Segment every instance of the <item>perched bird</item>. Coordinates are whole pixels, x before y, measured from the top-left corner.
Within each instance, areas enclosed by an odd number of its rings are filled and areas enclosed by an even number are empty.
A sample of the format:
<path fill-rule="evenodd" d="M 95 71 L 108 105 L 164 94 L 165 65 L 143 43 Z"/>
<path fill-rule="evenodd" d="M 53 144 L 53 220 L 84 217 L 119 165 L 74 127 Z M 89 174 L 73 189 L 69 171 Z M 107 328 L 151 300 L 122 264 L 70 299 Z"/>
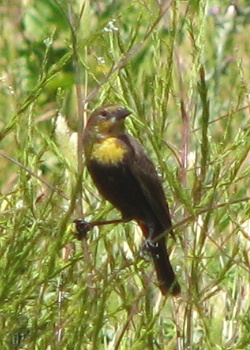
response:
<path fill-rule="evenodd" d="M 121 213 L 124 221 L 135 220 L 142 230 L 143 234 L 146 239 L 145 244 L 146 249 L 151 253 L 154 262 L 160 289 L 163 295 L 171 294 L 175 296 L 179 294 L 181 290 L 171 266 L 166 248 L 164 232 L 171 231 L 172 224 L 168 206 L 165 197 L 162 185 L 151 160 L 142 146 L 135 138 L 128 134 L 125 130 L 124 119 L 132 113 L 124 108 L 117 105 L 107 105 L 93 112 L 90 117 L 83 136 L 83 144 L 87 168 L 95 184 L 101 195 L 116 207 Z"/>

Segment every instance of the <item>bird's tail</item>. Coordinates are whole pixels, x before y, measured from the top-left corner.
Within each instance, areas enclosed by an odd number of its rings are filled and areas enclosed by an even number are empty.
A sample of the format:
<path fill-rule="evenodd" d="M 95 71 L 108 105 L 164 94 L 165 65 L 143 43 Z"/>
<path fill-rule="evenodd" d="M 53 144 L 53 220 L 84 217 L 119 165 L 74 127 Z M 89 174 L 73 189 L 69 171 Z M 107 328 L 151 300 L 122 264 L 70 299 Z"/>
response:
<path fill-rule="evenodd" d="M 152 255 L 156 271 L 160 289 L 163 295 L 172 294 L 170 295 L 176 296 L 181 293 L 181 289 L 174 272 L 170 262 L 165 243 L 165 239 L 161 239 L 157 242 L 151 242 L 147 240 L 146 246 Z"/>

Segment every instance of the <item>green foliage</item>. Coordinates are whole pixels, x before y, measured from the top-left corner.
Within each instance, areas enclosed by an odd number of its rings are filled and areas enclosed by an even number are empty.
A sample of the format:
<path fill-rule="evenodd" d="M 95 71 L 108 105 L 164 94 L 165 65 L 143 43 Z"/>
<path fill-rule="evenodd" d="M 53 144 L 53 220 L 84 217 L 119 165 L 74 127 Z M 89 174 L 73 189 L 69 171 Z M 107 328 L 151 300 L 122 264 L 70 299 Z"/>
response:
<path fill-rule="evenodd" d="M 64 1 L 59 0 L 14 2 L 3 0 L 0 7 L 0 137 L 1 141 L 0 210 L 0 329 L 1 349 L 205 349 L 249 350 L 250 255 L 249 202 L 250 170 L 249 165 L 250 133 L 248 85 L 250 60 L 249 51 L 250 8 L 247 1 L 228 2 L 212 1 Z M 82 127 L 88 113 L 103 103 L 121 103 L 133 112 L 127 126 L 129 131 L 139 138 L 153 159 L 163 180 L 175 227 L 176 242 L 169 238 L 168 246 L 183 291 L 181 297 L 174 299 L 160 297 L 152 264 L 141 257 L 141 234 L 134 223 L 106 226 L 89 232 L 88 238 L 78 242 L 74 236 L 73 220 L 84 213 L 88 220 L 116 219 L 120 215 L 99 196 L 82 163 L 81 144 L 76 142 L 76 129 L 81 140 Z"/>

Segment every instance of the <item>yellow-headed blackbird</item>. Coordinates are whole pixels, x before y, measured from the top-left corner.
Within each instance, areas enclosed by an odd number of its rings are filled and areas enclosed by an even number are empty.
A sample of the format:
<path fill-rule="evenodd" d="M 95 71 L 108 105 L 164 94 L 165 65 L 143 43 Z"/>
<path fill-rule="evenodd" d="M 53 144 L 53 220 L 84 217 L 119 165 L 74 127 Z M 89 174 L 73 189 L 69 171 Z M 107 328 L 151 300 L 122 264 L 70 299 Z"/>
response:
<path fill-rule="evenodd" d="M 163 295 L 169 294 L 178 295 L 181 291 L 168 257 L 164 235 L 157 240 L 157 237 L 167 231 L 171 230 L 171 220 L 168 206 L 164 194 L 163 188 L 154 166 L 151 160 L 140 143 L 125 131 L 124 120 L 131 112 L 124 108 L 116 105 L 107 105 L 91 114 L 90 118 L 84 132 L 83 141 L 86 165 L 91 176 L 95 184 L 102 196 L 114 205 L 121 213 L 124 221 L 135 220 L 141 228 L 146 240 L 145 246 L 150 252 L 153 258 L 159 283 L 160 289 Z"/>

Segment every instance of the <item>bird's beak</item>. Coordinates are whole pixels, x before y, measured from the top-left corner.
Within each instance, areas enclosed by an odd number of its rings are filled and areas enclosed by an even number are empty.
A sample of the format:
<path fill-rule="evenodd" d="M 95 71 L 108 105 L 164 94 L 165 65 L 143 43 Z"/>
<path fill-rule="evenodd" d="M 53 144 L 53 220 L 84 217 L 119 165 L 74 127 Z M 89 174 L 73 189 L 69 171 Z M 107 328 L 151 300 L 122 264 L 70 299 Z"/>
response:
<path fill-rule="evenodd" d="M 125 108 L 121 108 L 123 107 L 119 108 L 118 107 L 116 114 L 116 116 L 117 120 L 124 119 L 129 115 L 132 113 L 132 112 L 128 110 Z"/>

